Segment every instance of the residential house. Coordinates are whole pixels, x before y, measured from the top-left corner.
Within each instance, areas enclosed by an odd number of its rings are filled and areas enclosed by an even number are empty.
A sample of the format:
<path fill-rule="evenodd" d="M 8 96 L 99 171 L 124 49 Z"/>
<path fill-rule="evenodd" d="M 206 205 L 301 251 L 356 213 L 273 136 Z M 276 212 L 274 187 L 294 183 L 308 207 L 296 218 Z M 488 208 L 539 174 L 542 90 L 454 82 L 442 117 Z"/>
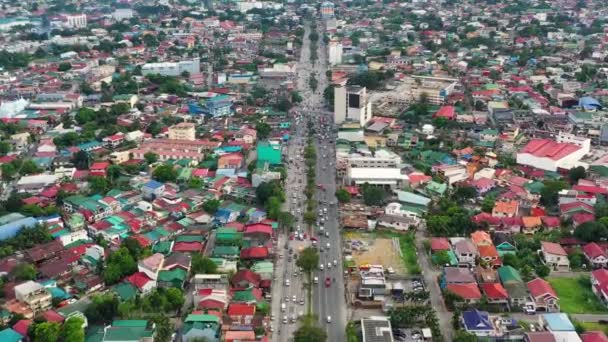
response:
<path fill-rule="evenodd" d="M 227 311 L 227 315 L 230 319 L 231 325 L 236 326 L 247 326 L 252 324 L 256 309 L 256 306 L 251 304 L 234 303 L 229 305 Z"/>
<path fill-rule="evenodd" d="M 141 190 L 144 197 L 147 198 L 156 198 L 162 196 L 165 191 L 165 186 L 164 184 L 154 180 L 150 180 L 142 186 Z"/>
<path fill-rule="evenodd" d="M 521 306 L 525 304 L 529 299 L 527 289 L 519 273 L 516 269 L 511 266 L 503 266 L 498 268 L 498 272 L 500 280 L 503 286 L 507 291 L 509 295 L 510 303 L 513 306 Z"/>
<path fill-rule="evenodd" d="M 608 266 L 608 256 L 605 249 L 604 249 L 594 242 L 585 245 L 582 249 L 586 259 L 593 268 L 600 268 Z"/>
<path fill-rule="evenodd" d="M 159 271 L 163 265 L 164 261 L 164 254 L 156 253 L 138 262 L 138 268 L 139 272 L 145 273 L 151 280 L 157 280 Z"/>
<path fill-rule="evenodd" d="M 104 327 L 102 342 L 118 341 L 123 342 L 151 342 L 154 338 L 154 324 L 145 320 L 114 320 L 111 325 Z"/>
<path fill-rule="evenodd" d="M 34 314 L 43 312 L 51 308 L 52 304 L 52 297 L 46 288 L 39 283 L 30 280 L 14 287 L 15 298 L 19 301 L 26 304 L 34 313 Z"/>
<path fill-rule="evenodd" d="M 452 247 L 460 266 L 473 266 L 476 264 L 476 260 L 479 255 L 479 253 L 476 247 L 470 240 L 466 239 L 458 239 L 456 242 L 452 242 Z"/>
<path fill-rule="evenodd" d="M 519 207 L 519 202 L 515 200 L 509 201 L 498 201 L 496 202 L 492 211 L 492 216 L 497 217 L 514 217 L 518 215 Z"/>
<path fill-rule="evenodd" d="M 570 268 L 568 256 L 566 252 L 560 244 L 550 242 L 542 241 L 541 244 L 541 249 L 537 252 L 539 252 L 544 263 L 546 265 L 550 267 L 555 271 L 568 271 Z"/>
<path fill-rule="evenodd" d="M 593 291 L 603 304 L 608 306 L 608 270 L 603 268 L 592 271 L 590 278 L 592 291 Z"/>
<path fill-rule="evenodd" d="M 485 311 L 473 310 L 465 311 L 462 313 L 461 322 L 465 330 L 469 333 L 474 335 L 478 337 L 488 337 L 494 332 L 494 328 L 489 316 L 489 313 Z"/>
<path fill-rule="evenodd" d="M 445 289 L 448 284 L 459 284 L 476 283 L 476 279 L 470 269 L 466 268 L 458 267 L 444 267 L 442 273 L 440 281 L 440 288 Z"/>
<path fill-rule="evenodd" d="M 220 328 L 220 319 L 217 315 L 196 313 L 192 313 L 187 316 L 182 327 L 182 341 L 189 342 L 197 339 L 212 342 L 219 342 L 221 333 Z"/>
<path fill-rule="evenodd" d="M 555 312 L 559 312 L 559 299 L 556 294 L 554 290 L 548 282 L 541 278 L 537 278 L 528 282 L 527 285 L 528 290 L 530 293 L 530 297 L 532 301 L 535 305 L 536 310 L 538 311 Z"/>
<path fill-rule="evenodd" d="M 508 307 L 509 301 L 509 297 L 507 291 L 502 284 L 498 283 L 484 283 L 478 284 L 483 294 L 487 299 L 488 303 L 493 304 L 503 305 Z"/>

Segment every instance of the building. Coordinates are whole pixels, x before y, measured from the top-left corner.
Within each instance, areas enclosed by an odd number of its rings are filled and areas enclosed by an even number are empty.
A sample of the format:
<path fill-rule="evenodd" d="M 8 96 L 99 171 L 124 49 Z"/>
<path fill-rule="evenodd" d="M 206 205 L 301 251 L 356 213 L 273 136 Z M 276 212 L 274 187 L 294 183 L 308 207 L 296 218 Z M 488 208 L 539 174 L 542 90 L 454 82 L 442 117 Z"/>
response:
<path fill-rule="evenodd" d="M 174 140 L 188 140 L 190 141 L 195 140 L 196 131 L 194 123 L 182 122 L 168 128 L 168 135 L 169 139 Z"/>
<path fill-rule="evenodd" d="M 590 139 L 577 137 L 570 134 L 560 133 L 555 141 L 548 139 L 533 139 L 521 150 L 517 154 L 516 158 L 518 164 L 530 166 L 543 170 L 550 171 L 556 171 L 559 169 L 567 170 L 580 165 L 579 161 L 590 151 Z"/>
<path fill-rule="evenodd" d="M 160 161 L 188 159 L 200 162 L 205 159 L 205 154 L 203 152 L 207 147 L 208 143 L 200 140 L 183 140 L 161 139 L 155 139 L 151 140 L 145 141 L 137 148 L 128 151 L 132 154 L 134 159 L 145 160 L 145 154 L 149 152 L 155 153 L 159 158 Z"/>
<path fill-rule="evenodd" d="M 181 73 L 187 72 L 191 75 L 200 73 L 200 62 L 199 58 L 193 58 L 195 59 L 176 62 L 145 63 L 142 67 L 142 74 L 144 75 L 159 74 L 165 76 L 179 76 L 183 74 Z"/>
<path fill-rule="evenodd" d="M 154 324 L 145 320 L 114 320 L 111 325 L 104 327 L 102 342 L 116 341 L 125 342 L 150 342 L 154 341 Z"/>
<path fill-rule="evenodd" d="M 541 254 L 541 258 L 546 265 L 550 267 L 555 271 L 569 271 L 569 261 L 568 256 L 566 252 L 562 246 L 556 243 L 541 241 L 541 248 L 538 252 Z"/>
<path fill-rule="evenodd" d="M 328 60 L 330 65 L 337 65 L 342 63 L 342 58 L 343 48 L 341 42 L 337 40 L 331 40 L 328 44 Z"/>
<path fill-rule="evenodd" d="M 431 77 L 425 76 L 412 76 L 404 80 L 407 85 L 406 89 L 408 89 L 405 95 L 414 101 L 419 100 L 422 94 L 426 94 L 428 102 L 435 105 L 439 105 L 444 104 L 449 95 L 455 91 L 457 84 L 457 80 L 450 78 Z"/>
<path fill-rule="evenodd" d="M 0 217 L 0 241 L 8 239 L 13 237 L 17 235 L 22 229 L 27 228 L 32 228 L 37 224 L 37 220 L 32 217 L 26 217 L 19 213 L 11 213 Z"/>
<path fill-rule="evenodd" d="M 216 95 L 206 100 L 202 109 L 200 110 L 203 115 L 209 116 L 214 118 L 228 116 L 232 114 L 232 99 L 227 95 Z"/>
<path fill-rule="evenodd" d="M 352 122 L 357 123 L 362 127 L 372 119 L 372 103 L 368 99 L 365 87 L 349 86 L 336 86 L 334 90 L 335 91 L 334 100 L 334 122 L 337 124 L 342 124 L 346 122 Z"/>
<path fill-rule="evenodd" d="M 282 157 L 281 146 L 279 143 L 267 142 L 258 142 L 256 149 L 257 159 L 256 164 L 256 168 L 261 169 L 274 166 L 278 166 L 282 164 Z"/>
<path fill-rule="evenodd" d="M 82 14 L 78 15 L 68 15 L 66 16 L 66 20 L 67 26 L 74 28 L 86 28 L 87 24 L 87 18 L 86 14 Z"/>
<path fill-rule="evenodd" d="M 116 21 L 119 22 L 125 20 L 127 20 L 133 17 L 133 10 L 129 8 L 118 8 L 117 10 L 116 8 L 112 14 L 112 18 Z"/>
<path fill-rule="evenodd" d="M 326 1 L 322 3 L 320 8 L 321 16 L 322 18 L 326 19 L 334 17 L 334 5 L 332 2 Z"/>
<path fill-rule="evenodd" d="M 362 341 L 365 342 L 394 342 L 391 325 L 389 318 L 385 316 L 373 316 L 361 319 Z"/>
<path fill-rule="evenodd" d="M 401 173 L 401 168 L 347 168 L 346 182 L 351 185 L 361 185 L 368 183 L 371 185 L 378 185 L 393 188 L 400 188 L 408 183 L 409 179 L 407 175 Z"/>
<path fill-rule="evenodd" d="M 36 314 L 37 313 L 43 312 L 51 308 L 52 304 L 52 299 L 51 295 L 44 286 L 36 282 L 32 281 L 28 281 L 26 282 L 15 286 L 14 290 L 15 294 L 15 298 L 19 301 L 27 304 L 30 309 Z"/>
<path fill-rule="evenodd" d="M 347 157 L 346 162 L 348 167 L 363 168 L 397 168 L 402 162 L 401 156 L 393 152 L 388 150 L 380 149 L 373 154 L 375 155 L 366 155 L 352 154 Z"/>

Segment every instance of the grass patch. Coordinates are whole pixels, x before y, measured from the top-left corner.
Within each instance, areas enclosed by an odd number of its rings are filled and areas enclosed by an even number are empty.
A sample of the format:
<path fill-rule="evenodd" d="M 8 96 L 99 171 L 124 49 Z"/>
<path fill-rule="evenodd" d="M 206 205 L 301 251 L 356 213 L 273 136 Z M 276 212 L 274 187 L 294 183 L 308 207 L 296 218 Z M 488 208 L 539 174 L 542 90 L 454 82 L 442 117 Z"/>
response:
<path fill-rule="evenodd" d="M 572 314 L 595 313 L 604 313 L 608 311 L 591 290 L 591 284 L 589 278 L 583 276 L 575 278 L 549 278 L 548 281 L 555 290 L 559 298 L 560 307 L 562 312 Z"/>
<path fill-rule="evenodd" d="M 403 260 L 408 272 L 411 274 L 420 274 L 421 272 L 416 251 L 416 248 L 414 234 L 406 234 L 399 236 L 400 247 L 402 255 Z"/>
<path fill-rule="evenodd" d="M 577 322 L 577 326 L 578 325 L 583 328 L 585 332 L 590 331 L 602 331 L 606 334 L 608 334 L 608 325 L 595 322 Z"/>

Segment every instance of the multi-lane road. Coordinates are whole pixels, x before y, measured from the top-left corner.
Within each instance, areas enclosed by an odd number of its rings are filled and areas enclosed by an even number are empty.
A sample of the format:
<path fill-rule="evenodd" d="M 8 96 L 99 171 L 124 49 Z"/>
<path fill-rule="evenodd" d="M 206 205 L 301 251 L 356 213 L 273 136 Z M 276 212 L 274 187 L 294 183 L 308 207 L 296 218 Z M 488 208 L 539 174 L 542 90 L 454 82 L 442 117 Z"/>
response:
<path fill-rule="evenodd" d="M 318 318 L 320 326 L 327 330 L 328 341 L 345 341 L 346 309 L 342 264 L 340 232 L 338 226 L 338 210 L 336 194 L 334 137 L 331 113 L 324 110 L 322 93 L 327 84 L 325 73 L 327 66 L 326 52 L 323 42 L 319 41 L 318 59 L 313 65 L 310 60 L 310 25 L 306 25 L 298 69 L 297 87 L 304 100 L 295 110 L 296 114 L 293 136 L 287 147 L 287 172 L 285 209 L 295 215 L 295 228 L 309 234 L 308 238 L 303 241 L 283 235 L 279 238 L 278 247 L 283 257 L 278 257 L 275 266 L 275 285 L 273 289 L 273 341 L 290 341 L 299 324 L 295 323 L 284 323 L 285 318 L 290 322 L 293 314 L 305 313 L 308 303 L 301 304 L 301 298 L 305 299 L 305 277 L 300 273 L 295 274 L 298 270 L 295 264 L 295 256 L 299 250 L 312 244 L 309 236 L 314 236 L 323 250 L 320 254 L 320 261 L 324 269 L 313 272 L 313 279 L 317 276 L 318 282 L 313 285 L 312 311 Z M 319 186 L 315 197 L 318 202 L 318 222 L 309 232 L 303 221 L 303 213 L 306 199 L 304 195 L 306 180 L 303 152 L 309 133 L 307 127 L 309 122 L 314 123 L 314 137 L 317 154 L 316 179 Z M 314 73 L 318 81 L 318 89 L 313 92 L 309 87 L 309 77 Z M 325 278 L 330 278 L 331 285 L 326 286 Z M 285 279 L 290 279 L 287 287 Z M 294 295 L 298 301 L 293 302 Z"/>

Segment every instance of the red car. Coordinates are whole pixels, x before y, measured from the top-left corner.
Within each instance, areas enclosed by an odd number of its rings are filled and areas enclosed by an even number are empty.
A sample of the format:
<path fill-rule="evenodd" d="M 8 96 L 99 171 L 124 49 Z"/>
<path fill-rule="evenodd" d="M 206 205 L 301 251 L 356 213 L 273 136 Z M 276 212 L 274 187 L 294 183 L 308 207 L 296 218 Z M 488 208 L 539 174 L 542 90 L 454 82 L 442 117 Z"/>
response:
<path fill-rule="evenodd" d="M 331 285 L 331 279 L 330 277 L 326 277 L 325 282 L 326 287 L 330 287 Z"/>
<path fill-rule="evenodd" d="M 310 239 L 310 241 L 317 241 L 319 240 L 315 237 L 311 236 Z"/>
<path fill-rule="evenodd" d="M 289 240 L 294 240 L 294 234 L 292 234 L 289 236 Z"/>

